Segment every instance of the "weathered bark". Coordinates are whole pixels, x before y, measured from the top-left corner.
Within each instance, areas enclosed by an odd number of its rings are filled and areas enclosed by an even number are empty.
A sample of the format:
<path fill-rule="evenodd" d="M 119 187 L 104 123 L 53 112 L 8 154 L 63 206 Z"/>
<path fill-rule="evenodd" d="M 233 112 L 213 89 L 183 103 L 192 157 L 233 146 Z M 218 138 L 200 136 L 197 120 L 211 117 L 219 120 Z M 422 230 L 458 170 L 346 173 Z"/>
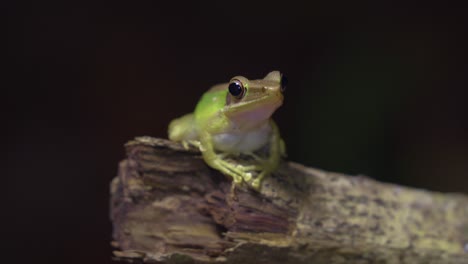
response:
<path fill-rule="evenodd" d="M 461 194 L 444 194 L 383 183 L 361 176 L 351 176 L 309 168 L 290 162 L 282 164 L 278 172 L 264 180 L 261 191 L 257 192 L 245 187 L 232 188 L 229 178 L 206 166 L 197 150 L 184 150 L 179 144 L 160 139 L 141 137 L 126 144 L 128 158 L 120 163 L 118 175 L 111 183 L 111 217 L 114 227 L 113 233 L 116 259 L 150 262 L 177 263 L 208 263 L 217 261 L 223 263 L 462 263 L 468 263 L 468 197 Z"/>

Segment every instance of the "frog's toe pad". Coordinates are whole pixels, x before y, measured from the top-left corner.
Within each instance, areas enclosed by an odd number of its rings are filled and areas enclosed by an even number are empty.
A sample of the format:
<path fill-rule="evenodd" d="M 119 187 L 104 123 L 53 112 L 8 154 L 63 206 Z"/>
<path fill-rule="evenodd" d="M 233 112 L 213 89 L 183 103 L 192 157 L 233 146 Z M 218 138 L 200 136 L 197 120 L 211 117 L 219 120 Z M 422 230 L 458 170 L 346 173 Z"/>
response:
<path fill-rule="evenodd" d="M 257 178 L 258 179 L 253 180 L 251 184 L 251 185 L 253 188 L 258 190 L 260 188 L 261 180 Z"/>
<path fill-rule="evenodd" d="M 250 182 L 252 178 L 252 173 L 248 172 L 247 172 L 243 174 L 243 178 L 245 182 Z"/>

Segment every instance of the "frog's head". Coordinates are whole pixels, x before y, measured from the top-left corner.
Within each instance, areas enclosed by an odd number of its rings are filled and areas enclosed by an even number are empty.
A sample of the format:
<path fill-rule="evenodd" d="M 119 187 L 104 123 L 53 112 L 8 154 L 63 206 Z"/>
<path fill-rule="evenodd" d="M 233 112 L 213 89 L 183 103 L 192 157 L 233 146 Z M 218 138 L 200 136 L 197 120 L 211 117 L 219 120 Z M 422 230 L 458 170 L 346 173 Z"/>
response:
<path fill-rule="evenodd" d="M 237 76 L 232 78 L 228 85 L 228 93 L 226 99 L 226 104 L 224 110 L 224 114 L 230 119 L 238 124 L 242 124 L 248 127 L 253 126 L 269 119 L 276 109 L 282 105 L 283 101 L 283 93 L 287 84 L 287 79 L 278 71 L 272 71 L 266 75 L 263 79 L 254 80 L 250 80 L 242 76 Z"/>

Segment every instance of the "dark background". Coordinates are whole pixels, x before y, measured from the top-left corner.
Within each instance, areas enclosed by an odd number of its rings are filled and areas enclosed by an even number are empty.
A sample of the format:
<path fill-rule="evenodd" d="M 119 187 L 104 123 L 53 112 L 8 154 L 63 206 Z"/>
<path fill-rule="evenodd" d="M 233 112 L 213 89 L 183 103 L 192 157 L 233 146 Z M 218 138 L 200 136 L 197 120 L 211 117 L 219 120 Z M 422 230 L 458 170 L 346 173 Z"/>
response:
<path fill-rule="evenodd" d="M 468 192 L 468 127 L 466 9 L 449 4 L 399 5 L 380 1 L 377 5 L 323 1 L 302 5 L 289 1 L 282 3 L 205 2 L 164 4 L 160 2 L 115 4 L 76 4 L 48 5 L 39 0 L 36 4 L 11 4 L 2 9 L 6 14 L 8 28 L 2 40 L 7 44 L 2 94 L 3 124 L 6 170 L 2 175 L 2 250 L 19 264 L 33 260 L 63 263 L 110 263 L 111 224 L 108 218 L 109 181 L 116 175 L 117 163 L 125 157 L 123 144 L 134 137 L 144 135 L 165 137 L 169 120 L 192 110 L 200 95 L 213 84 L 226 81 L 238 74 L 251 78 L 261 78 L 271 70 L 279 69 L 289 77 L 290 82 L 283 107 L 274 114 L 288 147 L 289 159 L 323 169 L 353 174 L 364 174 L 384 181 L 444 192 Z"/>

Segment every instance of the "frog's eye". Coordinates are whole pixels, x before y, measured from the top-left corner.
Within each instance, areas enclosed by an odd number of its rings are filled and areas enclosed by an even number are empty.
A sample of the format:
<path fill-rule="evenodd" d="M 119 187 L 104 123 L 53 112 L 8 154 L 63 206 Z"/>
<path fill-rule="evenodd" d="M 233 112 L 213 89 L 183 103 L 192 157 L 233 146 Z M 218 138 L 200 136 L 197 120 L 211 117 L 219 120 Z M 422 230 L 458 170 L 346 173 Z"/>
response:
<path fill-rule="evenodd" d="M 238 99 L 242 98 L 243 97 L 245 92 L 245 88 L 242 83 L 242 82 L 236 79 L 232 79 L 228 87 L 229 91 L 230 94 Z"/>
<path fill-rule="evenodd" d="M 282 75 L 281 74 L 281 79 L 280 83 L 281 87 L 281 92 L 284 92 L 286 89 L 288 82 L 288 80 L 286 76 Z"/>

